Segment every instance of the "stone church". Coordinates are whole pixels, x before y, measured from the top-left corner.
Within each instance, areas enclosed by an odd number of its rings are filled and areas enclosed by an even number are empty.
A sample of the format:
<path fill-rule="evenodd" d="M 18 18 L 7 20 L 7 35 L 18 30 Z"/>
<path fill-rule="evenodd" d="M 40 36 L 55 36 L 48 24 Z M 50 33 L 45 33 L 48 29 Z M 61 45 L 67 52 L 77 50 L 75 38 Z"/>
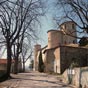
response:
<path fill-rule="evenodd" d="M 57 30 L 50 30 L 47 32 L 48 36 L 48 43 L 45 47 L 41 48 L 41 45 L 38 44 L 34 46 L 34 70 L 37 71 L 39 71 L 37 70 L 41 67 L 43 67 L 43 71 L 46 72 L 53 72 L 62 74 L 65 70 L 71 67 L 74 62 L 75 66 L 78 66 L 83 67 L 88 65 L 88 48 L 84 47 L 80 47 L 78 43 L 77 45 L 77 40 L 76 25 L 75 23 L 71 21 L 67 21 L 67 22 L 62 23 Z M 41 64 L 40 66 L 40 54 L 42 55 L 41 60 L 42 58 L 43 65 Z"/>

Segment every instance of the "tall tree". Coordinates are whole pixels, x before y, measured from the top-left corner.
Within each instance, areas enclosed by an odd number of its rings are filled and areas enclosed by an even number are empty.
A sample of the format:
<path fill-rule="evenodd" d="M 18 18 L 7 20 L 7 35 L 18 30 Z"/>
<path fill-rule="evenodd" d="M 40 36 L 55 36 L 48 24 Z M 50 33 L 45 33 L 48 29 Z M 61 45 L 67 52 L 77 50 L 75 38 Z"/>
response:
<path fill-rule="evenodd" d="M 0 5 L 8 1 L 9 0 L 0 0 Z"/>
<path fill-rule="evenodd" d="M 30 62 L 29 67 L 29 69 L 33 70 L 34 61 L 33 58 Z"/>
<path fill-rule="evenodd" d="M 32 25 L 36 23 L 37 20 L 38 22 L 38 17 L 42 15 L 43 15 L 42 9 L 42 5 L 41 0 L 8 0 L 8 2 L 6 2 L 0 5 L 0 31 L 2 32 L 6 42 L 7 52 L 7 70 L 6 77 L 7 79 L 10 75 L 11 64 L 12 54 L 12 46 L 15 42 L 19 40 L 20 41 L 22 41 L 22 42 L 20 42 L 21 44 L 23 41 L 24 37 L 25 32 L 31 32 L 31 31 L 33 32 L 34 31 L 31 26 Z M 18 44 L 19 47 L 19 43 Z"/>
<path fill-rule="evenodd" d="M 27 60 L 32 58 L 33 52 L 33 50 L 30 44 L 29 46 L 27 43 L 23 43 L 22 52 L 22 57 L 21 55 L 22 59 L 23 67 L 23 72 L 25 72 L 25 64 Z"/>
<path fill-rule="evenodd" d="M 57 0 L 57 6 L 61 7 L 60 8 L 59 10 L 61 10 L 63 14 L 63 15 L 59 17 L 59 21 L 63 20 L 64 19 L 65 20 L 67 20 L 65 19 L 70 20 L 76 23 L 79 28 L 82 29 L 81 32 L 85 32 L 88 33 L 88 0 Z"/>

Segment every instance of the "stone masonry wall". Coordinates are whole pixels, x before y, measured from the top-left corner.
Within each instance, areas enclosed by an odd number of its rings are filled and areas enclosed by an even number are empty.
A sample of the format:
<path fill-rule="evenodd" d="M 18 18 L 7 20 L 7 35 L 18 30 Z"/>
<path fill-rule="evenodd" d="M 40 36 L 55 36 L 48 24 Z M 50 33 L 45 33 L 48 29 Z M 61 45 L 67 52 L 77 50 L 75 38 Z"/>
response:
<path fill-rule="evenodd" d="M 60 60 L 61 68 L 61 72 L 62 74 L 65 70 L 66 69 L 70 67 L 72 63 L 72 61 L 76 60 L 76 61 L 80 67 L 87 66 L 88 62 L 87 58 L 88 56 L 88 49 L 81 48 L 73 47 L 65 46 L 61 46 L 60 49 L 60 58 L 61 56 Z"/>
<path fill-rule="evenodd" d="M 2 70 L 6 70 L 6 64 L 0 64 L 0 72 Z"/>
<path fill-rule="evenodd" d="M 34 46 L 34 69 L 33 67 L 34 71 L 38 71 L 38 64 L 37 60 L 38 52 L 41 48 L 41 45 L 38 44 Z"/>
<path fill-rule="evenodd" d="M 49 49 L 45 52 L 46 54 L 46 61 L 44 62 L 45 66 L 45 72 L 54 72 L 54 65 L 55 57 L 54 53 L 55 49 Z"/>
<path fill-rule="evenodd" d="M 54 53 L 55 57 L 54 70 L 55 73 L 61 73 L 60 68 L 60 48 L 58 48 L 60 47 L 56 48 Z"/>
<path fill-rule="evenodd" d="M 88 67 L 83 67 L 79 68 L 75 68 L 71 70 L 74 70 L 74 74 L 68 74 L 68 68 L 63 74 L 63 80 L 65 83 L 69 83 L 70 79 L 69 81 L 69 76 L 71 76 L 71 83 L 75 86 L 77 87 L 75 88 L 88 88 Z"/>

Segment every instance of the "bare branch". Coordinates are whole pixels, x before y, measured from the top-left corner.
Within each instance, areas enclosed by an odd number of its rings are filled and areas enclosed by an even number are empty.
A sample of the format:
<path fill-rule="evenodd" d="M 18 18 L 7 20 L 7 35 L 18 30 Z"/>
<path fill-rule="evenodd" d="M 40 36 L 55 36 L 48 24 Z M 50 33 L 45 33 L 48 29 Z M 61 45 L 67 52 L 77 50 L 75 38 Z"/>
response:
<path fill-rule="evenodd" d="M 60 6 L 61 4 L 61 8 L 64 14 L 61 18 L 67 19 L 71 20 L 76 23 L 78 27 L 84 31 L 88 32 L 88 0 L 58 0 L 57 5 Z"/>

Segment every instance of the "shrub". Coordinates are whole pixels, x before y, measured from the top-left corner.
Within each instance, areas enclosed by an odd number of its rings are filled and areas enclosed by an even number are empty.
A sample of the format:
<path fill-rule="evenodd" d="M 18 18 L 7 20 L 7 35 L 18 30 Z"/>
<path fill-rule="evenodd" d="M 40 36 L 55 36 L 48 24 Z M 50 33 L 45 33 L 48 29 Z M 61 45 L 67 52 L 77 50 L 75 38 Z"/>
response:
<path fill-rule="evenodd" d="M 44 72 L 44 64 L 42 58 L 42 53 L 40 51 L 39 59 L 38 70 L 40 72 Z"/>

